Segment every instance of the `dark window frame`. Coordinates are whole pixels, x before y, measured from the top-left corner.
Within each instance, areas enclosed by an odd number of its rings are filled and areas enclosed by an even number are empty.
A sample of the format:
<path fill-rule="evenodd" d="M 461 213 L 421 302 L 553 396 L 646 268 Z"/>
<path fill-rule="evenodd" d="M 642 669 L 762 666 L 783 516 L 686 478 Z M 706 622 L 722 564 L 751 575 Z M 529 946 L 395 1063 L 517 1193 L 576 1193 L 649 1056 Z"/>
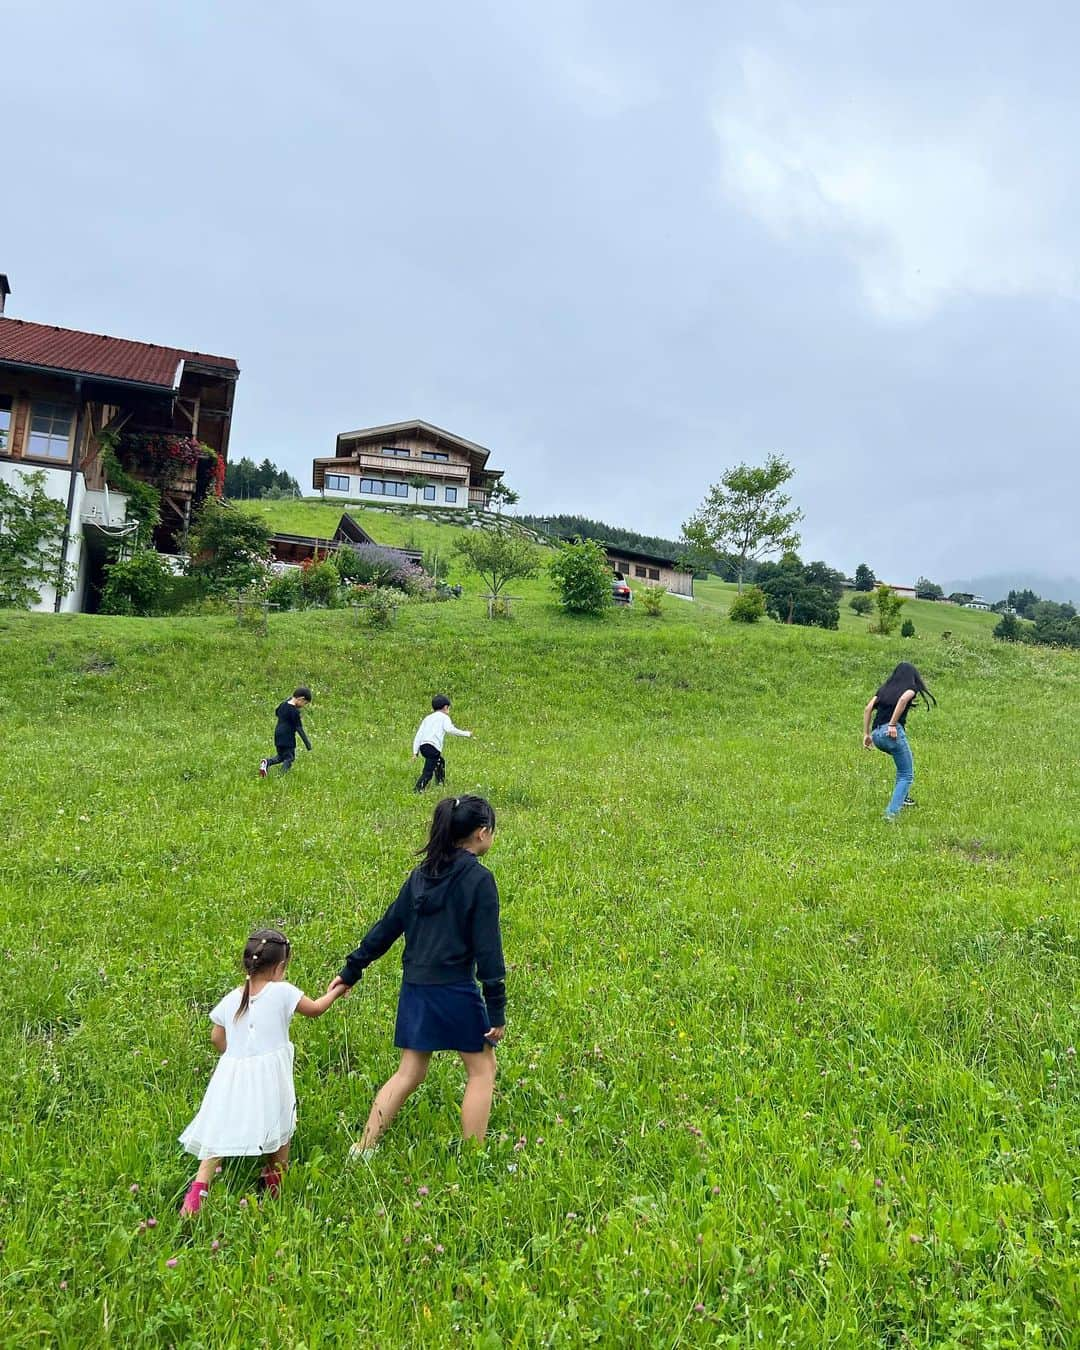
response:
<path fill-rule="evenodd" d="M 430 484 L 423 487 L 423 500 L 435 502 L 436 498 L 436 489 L 435 485 Z"/>
<path fill-rule="evenodd" d="M 421 451 L 420 455 L 421 459 L 435 462 L 450 463 L 450 457 L 448 453 L 435 451 Z"/>
<path fill-rule="evenodd" d="M 324 477 L 325 486 L 328 490 L 337 491 L 345 491 L 347 492 L 351 490 L 351 479 L 349 475 L 345 475 L 334 473 L 326 473 Z"/>
<path fill-rule="evenodd" d="M 444 500 L 448 503 L 456 504 L 457 500 L 458 488 L 449 486 L 445 488 L 445 496 Z"/>

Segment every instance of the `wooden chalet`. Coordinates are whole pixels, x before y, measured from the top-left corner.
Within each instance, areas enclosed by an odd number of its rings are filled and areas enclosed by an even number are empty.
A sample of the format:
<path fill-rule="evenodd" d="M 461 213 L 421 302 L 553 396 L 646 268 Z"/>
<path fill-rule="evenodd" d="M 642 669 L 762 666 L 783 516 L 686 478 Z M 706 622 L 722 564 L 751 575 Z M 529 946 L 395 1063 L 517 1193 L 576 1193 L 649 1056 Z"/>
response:
<path fill-rule="evenodd" d="M 76 581 L 68 594 L 42 593 L 42 607 L 74 612 L 93 605 L 108 547 L 130 534 L 123 484 L 126 476 L 152 484 L 161 492 L 161 520 L 153 543 L 164 552 L 176 553 L 194 507 L 209 491 L 221 494 L 238 369 L 234 359 L 15 319 L 3 313 L 10 286 L 0 273 L 0 478 L 18 486 L 22 472 L 42 470 L 49 495 L 65 502 L 68 517 L 62 551 Z"/>
<path fill-rule="evenodd" d="M 464 510 L 468 508 L 488 509 L 492 488 L 504 471 L 487 468 L 491 450 L 420 420 L 416 420 L 366 428 L 338 435 L 334 455 L 313 460 L 313 487 L 327 498 L 351 498 L 379 503 L 396 502 Z"/>

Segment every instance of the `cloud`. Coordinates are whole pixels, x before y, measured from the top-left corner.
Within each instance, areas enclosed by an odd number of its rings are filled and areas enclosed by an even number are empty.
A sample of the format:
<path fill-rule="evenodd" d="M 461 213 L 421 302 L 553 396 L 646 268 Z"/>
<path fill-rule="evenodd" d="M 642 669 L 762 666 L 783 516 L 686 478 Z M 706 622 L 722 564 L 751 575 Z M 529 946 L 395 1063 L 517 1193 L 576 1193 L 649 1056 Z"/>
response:
<path fill-rule="evenodd" d="M 778 236 L 790 240 L 802 234 L 839 239 L 850 256 L 865 301 L 880 316 L 893 320 L 923 319 L 960 297 L 1077 296 L 1080 286 L 1067 220 L 1074 207 L 1075 176 L 1064 144 L 1056 144 L 1053 118 L 1037 116 L 1029 103 L 999 95 L 966 96 L 961 88 L 894 91 L 884 79 L 871 90 L 830 79 L 828 69 L 808 60 L 806 71 L 794 75 L 760 49 L 744 47 L 738 52 L 738 75 L 716 103 L 713 124 L 720 143 L 723 189 Z"/>

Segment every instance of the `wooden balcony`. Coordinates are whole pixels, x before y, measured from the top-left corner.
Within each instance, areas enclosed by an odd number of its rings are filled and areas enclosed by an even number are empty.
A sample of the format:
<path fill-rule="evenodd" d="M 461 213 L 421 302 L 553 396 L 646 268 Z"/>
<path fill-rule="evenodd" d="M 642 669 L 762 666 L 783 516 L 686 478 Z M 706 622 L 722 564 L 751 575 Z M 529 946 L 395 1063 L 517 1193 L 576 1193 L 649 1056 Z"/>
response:
<path fill-rule="evenodd" d="M 347 459 L 336 460 L 333 467 L 327 462 L 326 472 L 346 472 L 351 465 L 364 470 L 371 470 L 376 475 L 393 474 L 406 478 L 420 475 L 437 479 L 451 479 L 462 485 L 468 482 L 470 466 L 466 464 L 425 460 L 418 457 L 409 458 L 360 453 Z"/>
<path fill-rule="evenodd" d="M 484 509 L 488 509 L 490 497 L 489 490 L 485 489 L 469 488 L 469 506 Z"/>

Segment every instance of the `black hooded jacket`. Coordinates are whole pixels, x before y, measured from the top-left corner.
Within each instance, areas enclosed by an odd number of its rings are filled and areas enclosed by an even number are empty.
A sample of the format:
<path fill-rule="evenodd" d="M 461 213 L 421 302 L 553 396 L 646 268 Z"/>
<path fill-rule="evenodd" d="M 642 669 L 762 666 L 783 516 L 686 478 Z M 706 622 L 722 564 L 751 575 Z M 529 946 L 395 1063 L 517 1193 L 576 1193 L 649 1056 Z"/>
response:
<path fill-rule="evenodd" d="M 405 940 L 402 960 L 404 981 L 417 984 L 442 985 L 475 978 L 480 981 L 491 1026 L 505 1025 L 505 970 L 499 922 L 499 897 L 494 877 L 468 850 L 458 850 L 447 870 L 434 878 L 418 866 L 404 883 L 397 898 L 347 959 L 339 977 L 351 987 L 360 979 L 364 969 L 384 954 L 403 933 Z"/>

